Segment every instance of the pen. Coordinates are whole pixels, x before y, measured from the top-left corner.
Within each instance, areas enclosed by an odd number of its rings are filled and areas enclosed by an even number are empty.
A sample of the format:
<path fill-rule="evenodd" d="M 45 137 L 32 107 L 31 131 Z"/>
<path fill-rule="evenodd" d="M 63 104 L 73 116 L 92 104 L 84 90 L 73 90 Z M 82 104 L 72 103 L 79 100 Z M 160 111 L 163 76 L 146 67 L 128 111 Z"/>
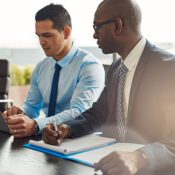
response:
<path fill-rule="evenodd" d="M 58 132 L 58 130 L 57 125 L 55 120 L 53 120 L 52 124 L 53 124 L 55 131 Z"/>
<path fill-rule="evenodd" d="M 53 125 L 55 130 L 57 133 L 58 136 L 58 130 L 56 122 L 57 121 L 53 119 L 52 122 Z M 58 142 L 59 146 L 61 143 L 61 141 L 59 139 Z"/>

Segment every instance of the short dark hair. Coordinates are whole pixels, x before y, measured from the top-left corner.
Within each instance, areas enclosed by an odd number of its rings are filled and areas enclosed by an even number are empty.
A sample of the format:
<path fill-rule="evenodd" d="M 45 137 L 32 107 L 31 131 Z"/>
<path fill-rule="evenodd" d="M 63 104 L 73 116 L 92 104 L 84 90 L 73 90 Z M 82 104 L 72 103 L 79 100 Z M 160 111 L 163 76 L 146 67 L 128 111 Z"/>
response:
<path fill-rule="evenodd" d="M 72 28 L 71 19 L 71 18 L 68 12 L 63 6 L 59 4 L 54 4 L 52 3 L 48 5 L 39 10 L 36 14 L 35 17 L 36 22 L 39 21 L 47 20 L 48 19 L 52 21 L 53 23 L 53 28 L 56 28 L 58 30 L 63 30 L 66 25 Z"/>

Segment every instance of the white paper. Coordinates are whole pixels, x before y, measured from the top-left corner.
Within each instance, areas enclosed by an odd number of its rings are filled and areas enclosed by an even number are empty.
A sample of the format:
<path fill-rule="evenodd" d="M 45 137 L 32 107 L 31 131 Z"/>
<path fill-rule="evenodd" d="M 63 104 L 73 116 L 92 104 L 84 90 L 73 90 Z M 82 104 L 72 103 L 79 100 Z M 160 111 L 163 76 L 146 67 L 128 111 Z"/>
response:
<path fill-rule="evenodd" d="M 114 151 L 120 151 L 129 152 L 133 152 L 140 148 L 144 146 L 144 145 L 139 144 L 127 143 L 114 143 L 114 144 L 106 146 L 107 147 L 101 147 L 103 148 L 96 149 L 82 153 L 71 156 L 68 157 L 71 158 L 83 161 L 89 163 L 93 164 L 94 163 L 99 161 L 100 159 Z"/>
<path fill-rule="evenodd" d="M 60 145 L 51 145 L 47 144 L 42 141 L 38 141 L 30 140 L 29 143 L 33 145 L 39 146 L 47 149 L 62 153 L 66 155 L 74 153 L 88 150 L 99 147 L 107 145 L 111 143 L 117 142 L 116 141 L 116 140 L 112 138 L 108 138 L 99 136 L 92 134 L 90 135 L 89 135 L 81 137 L 74 139 L 68 139 L 64 140 L 62 144 Z"/>

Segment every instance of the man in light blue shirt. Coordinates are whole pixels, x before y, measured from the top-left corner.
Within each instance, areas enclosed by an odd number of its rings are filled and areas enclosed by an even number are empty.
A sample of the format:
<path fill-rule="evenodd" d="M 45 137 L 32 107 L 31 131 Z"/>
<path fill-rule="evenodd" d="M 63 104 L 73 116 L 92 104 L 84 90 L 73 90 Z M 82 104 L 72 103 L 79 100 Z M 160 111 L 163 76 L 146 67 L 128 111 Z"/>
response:
<path fill-rule="evenodd" d="M 75 118 L 87 109 L 91 107 L 94 101 L 96 101 L 100 94 L 104 86 L 104 70 L 102 64 L 91 54 L 79 48 L 72 42 L 71 35 L 71 18 L 67 11 L 63 6 L 59 5 L 50 4 L 37 12 L 35 17 L 36 23 L 35 25 L 36 29 L 36 34 L 39 38 L 40 43 L 47 57 L 35 67 L 31 80 L 31 85 L 28 94 L 28 96 L 21 108 L 14 106 L 3 113 L 4 118 L 6 119 L 12 134 L 16 137 L 20 138 L 40 133 L 47 124 L 54 121 L 58 124 Z M 56 63 L 62 68 L 59 74 L 58 89 L 58 94 L 56 94 L 56 102 L 55 113 L 48 117 L 49 99 L 50 99 L 51 89 Z M 43 110 L 45 117 L 41 117 L 39 113 Z"/>

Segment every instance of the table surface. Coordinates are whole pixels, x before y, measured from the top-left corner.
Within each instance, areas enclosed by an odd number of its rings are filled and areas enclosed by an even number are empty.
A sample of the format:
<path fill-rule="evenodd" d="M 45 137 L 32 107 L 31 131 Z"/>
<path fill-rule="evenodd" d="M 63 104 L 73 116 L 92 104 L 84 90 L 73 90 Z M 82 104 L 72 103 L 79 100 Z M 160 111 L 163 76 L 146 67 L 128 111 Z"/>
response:
<path fill-rule="evenodd" d="M 41 137 L 37 136 L 27 137 L 29 138 L 18 139 L 14 139 L 14 137 L 8 134 L 1 132 L 0 133 L 0 175 L 91 175 L 95 174 L 93 168 L 80 164 L 49 155 L 44 153 L 29 149 L 23 147 L 23 144 L 28 143 L 29 139 L 39 140 Z"/>

